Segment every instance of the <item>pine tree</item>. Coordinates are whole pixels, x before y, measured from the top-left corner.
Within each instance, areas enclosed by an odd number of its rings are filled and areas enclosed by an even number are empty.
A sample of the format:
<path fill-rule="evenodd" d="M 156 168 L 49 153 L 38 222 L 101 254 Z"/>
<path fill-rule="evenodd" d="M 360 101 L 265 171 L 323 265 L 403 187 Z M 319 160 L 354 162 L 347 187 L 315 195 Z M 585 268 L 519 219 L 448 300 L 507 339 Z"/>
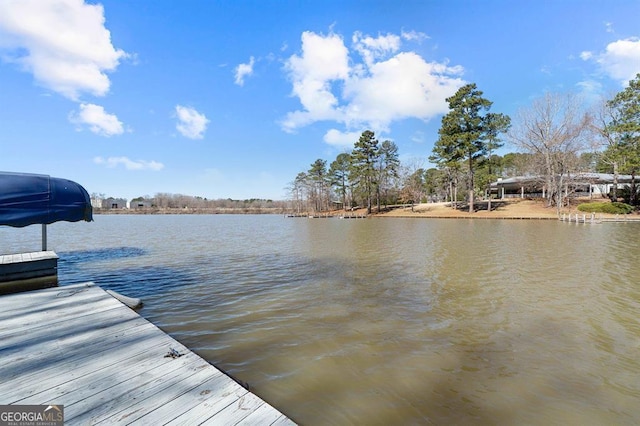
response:
<path fill-rule="evenodd" d="M 474 173 L 478 159 L 487 154 L 489 146 L 490 137 L 506 129 L 505 127 L 497 128 L 497 124 L 503 124 L 509 118 L 501 114 L 494 114 L 490 115 L 485 112 L 490 109 L 492 102 L 482 97 L 483 92 L 477 89 L 476 85 L 472 83 L 461 87 L 453 96 L 446 99 L 449 104 L 450 112 L 443 117 L 438 140 L 434 146 L 432 155 L 430 159 L 446 167 L 451 167 L 455 163 L 466 162 L 468 169 L 469 183 L 468 187 L 469 193 L 469 212 L 474 212 Z"/>
<path fill-rule="evenodd" d="M 640 169 L 640 72 L 636 76 L 623 91 L 619 92 L 612 100 L 608 102 L 608 106 L 612 108 L 616 111 L 615 118 L 609 125 L 609 131 L 616 133 L 618 136 L 619 143 L 617 147 L 618 155 L 624 158 L 624 162 L 622 165 L 623 170 L 632 175 L 630 199 L 630 204 L 634 205 L 637 204 L 635 177 Z"/>
<path fill-rule="evenodd" d="M 361 191 L 362 191 L 367 203 L 367 213 L 371 214 L 373 192 L 377 184 L 376 162 L 379 156 L 379 144 L 373 131 L 365 130 L 355 145 L 354 149 L 351 154 L 352 172 L 353 177 L 352 180 L 356 182 Z"/>
<path fill-rule="evenodd" d="M 336 160 L 331 163 L 328 172 L 331 179 L 332 186 L 336 187 L 338 193 L 341 197 L 345 212 L 347 208 L 347 191 L 349 180 L 349 172 L 351 165 L 351 156 L 346 153 L 342 153 L 337 156 Z"/>

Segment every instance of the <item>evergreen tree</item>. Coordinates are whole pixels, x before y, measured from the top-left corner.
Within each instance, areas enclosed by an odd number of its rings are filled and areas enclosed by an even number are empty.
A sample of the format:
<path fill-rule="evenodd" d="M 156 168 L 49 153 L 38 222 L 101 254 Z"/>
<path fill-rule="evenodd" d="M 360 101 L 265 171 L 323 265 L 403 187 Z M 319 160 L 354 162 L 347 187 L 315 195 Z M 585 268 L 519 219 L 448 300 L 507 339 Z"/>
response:
<path fill-rule="evenodd" d="M 398 148 L 396 144 L 388 140 L 384 140 L 380 146 L 378 158 L 377 172 L 378 172 L 376 189 L 377 205 L 378 213 L 381 209 L 381 204 L 382 192 L 386 192 L 389 188 L 391 180 L 398 178 L 400 163 L 398 156 Z M 385 205 L 388 201 L 386 195 L 385 197 Z"/>
<path fill-rule="evenodd" d="M 488 154 L 486 159 L 488 171 L 487 177 L 488 181 L 488 199 L 487 210 L 491 212 L 491 191 L 490 184 L 496 179 L 495 170 L 492 166 L 494 160 L 493 155 L 493 151 L 503 146 L 499 137 L 500 134 L 506 132 L 510 126 L 510 117 L 502 114 L 492 113 L 488 113 L 485 117 L 486 149 Z"/>
<path fill-rule="evenodd" d="M 613 185 L 611 191 L 611 197 L 614 202 L 618 197 L 619 165 L 623 162 L 624 154 L 621 148 L 621 135 L 612 128 L 614 124 L 618 119 L 619 113 L 611 104 L 611 100 L 601 102 L 593 111 L 590 121 L 590 129 L 596 136 L 596 138 L 605 149 L 601 152 L 597 153 L 597 161 L 596 168 L 599 172 L 606 173 L 613 173 Z"/>
<path fill-rule="evenodd" d="M 311 166 L 311 167 L 307 174 L 311 184 L 311 196 L 314 203 L 315 211 L 323 211 L 328 204 L 328 195 L 326 192 L 328 177 L 326 166 L 326 161 L 318 158 Z"/>
<path fill-rule="evenodd" d="M 448 188 L 447 176 L 443 170 L 434 168 L 428 168 L 424 174 L 424 183 L 426 194 L 431 200 L 441 201 L 445 201 Z"/>
<path fill-rule="evenodd" d="M 330 177 L 332 186 L 336 187 L 338 193 L 341 197 L 345 212 L 347 208 L 347 192 L 349 180 L 349 172 L 351 165 L 351 156 L 346 153 L 340 153 L 337 157 L 330 165 L 328 173 Z"/>
<path fill-rule="evenodd" d="M 433 155 L 429 158 L 436 161 L 441 166 L 453 168 L 455 164 L 465 161 L 468 168 L 469 211 L 474 212 L 474 173 L 478 159 L 487 154 L 491 136 L 496 135 L 505 129 L 501 127 L 509 118 L 501 114 L 495 114 L 491 115 L 484 113 L 490 109 L 492 102 L 482 97 L 483 92 L 477 89 L 476 85 L 472 83 L 461 87 L 452 97 L 446 98 L 449 105 L 450 112 L 442 118 L 442 124 L 439 130 L 439 138 L 433 149 Z"/>
<path fill-rule="evenodd" d="M 616 147 L 615 157 L 623 157 L 621 168 L 632 176 L 630 199 L 630 204 L 637 204 L 635 177 L 640 169 L 640 72 L 636 76 L 623 91 L 619 92 L 612 100 L 608 102 L 608 106 L 614 109 L 616 113 L 610 123 L 608 128 L 610 132 L 617 134 L 619 142 Z"/>
<path fill-rule="evenodd" d="M 290 182 L 287 188 L 291 195 L 292 207 L 293 212 L 297 214 L 301 214 L 303 210 L 307 211 L 307 207 L 305 201 L 305 197 L 307 192 L 308 186 L 307 176 L 305 172 L 300 172 L 292 182 Z"/>
<path fill-rule="evenodd" d="M 356 182 L 366 201 L 367 207 L 367 214 L 371 213 L 372 202 L 373 194 L 377 184 L 376 163 L 380 154 L 379 142 L 375 137 L 374 131 L 366 130 L 355 144 L 354 149 L 351 154 L 352 174 L 352 181 Z"/>

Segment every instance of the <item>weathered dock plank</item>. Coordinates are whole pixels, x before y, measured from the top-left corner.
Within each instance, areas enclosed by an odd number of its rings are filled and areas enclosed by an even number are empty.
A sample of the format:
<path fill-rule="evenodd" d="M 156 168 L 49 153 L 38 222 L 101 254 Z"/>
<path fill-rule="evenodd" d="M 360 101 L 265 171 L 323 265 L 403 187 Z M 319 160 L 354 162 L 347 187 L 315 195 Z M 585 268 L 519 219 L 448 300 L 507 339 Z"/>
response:
<path fill-rule="evenodd" d="M 138 327 L 144 325 L 133 319 L 122 319 L 117 311 L 110 310 L 100 313 L 79 319 L 57 329 L 42 327 L 31 335 L 27 333 L 22 334 L 23 339 L 16 342 L 15 338 L 7 340 L 11 343 L 2 347 L 2 354 L 7 353 L 7 358 L 0 369 L 0 380 L 6 380 L 5 372 L 22 376 L 32 370 L 32 364 L 37 364 L 44 357 L 49 365 L 63 364 L 75 358 L 83 358 L 90 357 L 119 345 L 128 345 L 133 348 L 138 340 L 148 345 L 151 338 L 156 340 L 160 338 L 150 326 L 144 335 L 138 336 L 133 336 L 126 332 L 131 329 L 135 332 Z M 52 334 L 56 336 L 55 340 L 50 339 Z M 101 322 L 96 323 L 91 321 L 97 319 Z M 53 326 L 64 324 L 59 322 Z"/>
<path fill-rule="evenodd" d="M 176 395 L 169 400 L 164 393 L 159 393 L 148 399 L 145 404 L 145 410 L 136 412 L 136 417 L 130 417 L 139 423 L 152 425 L 161 424 L 167 424 L 207 400 L 215 388 L 218 398 L 223 399 L 230 395 L 234 401 L 244 396 L 248 391 L 225 376 L 210 377 L 206 371 L 201 371 L 175 384 L 172 389 Z M 202 413 L 194 411 L 201 422 L 207 417 L 202 417 Z"/>
<path fill-rule="evenodd" d="M 290 419 L 160 330 L 92 283 L 0 296 L 0 404 L 63 404 L 65 412 L 65 424 L 237 424 L 294 424 Z"/>
<path fill-rule="evenodd" d="M 68 289 L 65 287 L 55 287 L 55 298 L 50 293 L 33 291 L 28 293 L 29 297 L 24 297 L 25 295 L 18 293 L 3 295 L 1 303 L 3 310 L 0 314 L 0 321 L 9 318 L 13 318 L 19 315 L 24 315 L 31 312 L 42 312 L 51 309 L 55 309 L 61 306 L 67 307 L 76 304 L 84 304 L 85 299 L 104 299 L 101 293 L 90 292 L 83 288 L 76 288 Z M 0 330 L 5 328 L 4 322 L 0 322 Z M 73 295 L 73 301 L 71 302 L 65 298 Z"/>
<path fill-rule="evenodd" d="M 108 338 L 103 344 L 100 352 L 94 352 L 88 351 L 81 354 L 70 353 L 62 357 L 56 356 L 57 359 L 49 359 L 46 365 L 42 365 L 38 367 L 39 359 L 37 355 L 29 354 L 21 354 L 10 358 L 20 358 L 13 365 L 6 364 L 4 370 L 10 373 L 0 381 L 0 395 L 10 395 L 16 400 L 4 402 L 13 403 L 45 389 L 41 384 L 48 380 L 56 381 L 62 383 L 95 371 L 94 363 L 109 362 L 116 368 L 120 363 L 127 362 L 127 357 L 130 353 L 130 349 L 122 343 L 128 339 L 139 341 L 138 336 L 149 327 L 139 326 L 122 334 L 119 339 Z M 149 345 L 140 351 L 145 352 L 154 348 Z M 91 358 L 91 362 L 86 358 Z"/>
<path fill-rule="evenodd" d="M 27 311 L 21 314 L 12 316 L 0 319 L 2 326 L 0 329 L 0 336 L 3 340 L 1 344 L 6 343 L 5 339 L 12 335 L 20 334 L 27 329 L 31 334 L 38 329 L 46 329 L 63 321 L 65 327 L 72 328 L 71 321 L 86 321 L 90 316 L 114 309 L 112 302 L 108 300 L 94 298 L 60 306 L 59 308 L 52 308 L 40 309 L 33 311 Z M 47 323 L 43 325 L 42 320 L 42 315 L 47 315 Z M 55 309 L 55 313 L 48 313 L 46 312 Z M 117 312 L 115 316 L 120 316 Z"/>
<path fill-rule="evenodd" d="M 22 253 L 16 254 L 0 255 L 0 294 L 17 292 L 41 288 L 51 287 L 57 283 L 57 271 L 58 257 L 54 251 L 41 251 L 39 252 Z"/>
<path fill-rule="evenodd" d="M 278 421 L 287 420 L 282 414 L 274 410 L 268 404 L 264 404 L 253 411 L 241 421 L 236 424 L 241 425 L 246 425 L 246 426 L 258 424 L 274 424 Z M 287 424 L 283 422 L 277 424 Z"/>
<path fill-rule="evenodd" d="M 198 367 L 193 367 L 195 354 L 190 353 L 180 358 L 180 362 L 173 362 L 162 365 L 163 375 L 157 376 L 152 374 L 149 380 L 142 386 L 132 387 L 127 379 L 117 385 L 97 394 L 78 403 L 75 408 L 77 415 L 73 420 L 83 424 L 95 424 L 111 418 L 111 423 L 118 423 L 113 419 L 125 418 L 125 414 L 133 413 L 143 410 L 144 406 L 139 404 L 139 401 L 144 401 L 160 393 L 173 393 L 175 384 L 190 374 L 195 374 Z"/>

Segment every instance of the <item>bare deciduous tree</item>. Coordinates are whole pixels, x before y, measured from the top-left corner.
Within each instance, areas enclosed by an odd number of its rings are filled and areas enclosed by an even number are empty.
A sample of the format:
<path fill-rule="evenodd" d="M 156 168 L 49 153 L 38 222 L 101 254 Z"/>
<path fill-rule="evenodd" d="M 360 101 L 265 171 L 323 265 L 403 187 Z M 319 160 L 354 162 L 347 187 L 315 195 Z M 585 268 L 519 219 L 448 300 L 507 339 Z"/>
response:
<path fill-rule="evenodd" d="M 426 190 L 425 180 L 424 159 L 414 158 L 405 162 L 400 168 L 400 172 L 399 174 L 402 185 L 400 191 L 400 201 L 403 203 L 409 203 L 413 204 L 420 203 L 425 196 Z"/>
<path fill-rule="evenodd" d="M 590 117 L 581 110 L 581 104 L 578 98 L 571 94 L 564 95 L 547 93 L 541 98 L 535 100 L 531 107 L 519 111 L 507 136 L 513 145 L 524 151 L 535 155 L 540 161 L 541 168 L 540 173 L 543 177 L 546 190 L 547 206 L 556 205 L 559 211 L 563 204 L 566 196 L 566 188 L 577 166 L 578 154 L 586 149 L 587 140 L 585 135 L 590 123 Z"/>

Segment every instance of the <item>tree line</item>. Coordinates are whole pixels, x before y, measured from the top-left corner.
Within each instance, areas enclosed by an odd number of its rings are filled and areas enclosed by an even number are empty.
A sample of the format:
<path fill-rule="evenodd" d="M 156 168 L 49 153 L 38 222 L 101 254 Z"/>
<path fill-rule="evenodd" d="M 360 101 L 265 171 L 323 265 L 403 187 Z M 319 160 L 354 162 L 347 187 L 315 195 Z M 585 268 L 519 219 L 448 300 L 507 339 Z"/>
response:
<path fill-rule="evenodd" d="M 443 118 L 431 154 L 423 159 L 415 159 L 402 164 L 399 159 L 397 145 L 388 139 L 380 143 L 372 130 L 364 130 L 351 152 L 341 153 L 330 163 L 322 159 L 315 160 L 307 171 L 300 172 L 287 188 L 292 210 L 299 212 L 320 212 L 335 209 L 366 208 L 369 213 L 375 208 L 379 211 L 387 205 L 436 201 L 467 202 L 470 213 L 474 211 L 474 201 L 479 198 L 491 199 L 490 184 L 500 177 L 527 176 L 538 179 L 544 187 L 547 205 L 561 207 L 567 202 L 572 182 L 583 173 L 613 173 L 613 200 L 622 196 L 626 202 L 636 206 L 640 199 L 635 178 L 640 168 L 640 73 L 623 90 L 587 109 L 579 97 L 572 94 L 547 93 L 519 111 L 515 117 L 490 111 L 492 104 L 473 83 L 465 85 L 448 99 L 449 111 Z M 627 174 L 632 176 L 630 189 L 619 189 L 618 182 L 619 174 Z M 494 153 L 506 143 L 516 149 L 502 156 Z M 424 168 L 427 159 L 436 167 Z"/>
<path fill-rule="evenodd" d="M 288 205 L 288 201 L 254 198 L 250 199 L 238 200 L 229 198 L 225 199 L 208 199 L 204 197 L 170 193 L 157 193 L 153 196 L 145 195 L 131 199 L 131 208 L 135 209 L 138 203 L 144 204 L 144 209 L 152 210 L 191 210 L 221 212 L 233 210 L 243 212 L 272 212 L 283 213 L 287 211 Z M 91 193 L 91 199 L 107 199 L 106 194 Z"/>
<path fill-rule="evenodd" d="M 400 164 L 397 145 L 393 141 L 386 140 L 380 143 L 372 131 L 366 129 L 355 143 L 351 153 L 340 153 L 328 167 L 325 160 L 317 159 L 307 172 L 300 172 L 290 185 L 289 191 L 292 197 L 293 209 L 298 212 L 307 211 L 322 212 L 340 207 L 346 209 L 364 205 L 370 214 L 374 201 L 379 211 L 382 205 L 398 199 L 397 189 L 400 176 Z"/>

